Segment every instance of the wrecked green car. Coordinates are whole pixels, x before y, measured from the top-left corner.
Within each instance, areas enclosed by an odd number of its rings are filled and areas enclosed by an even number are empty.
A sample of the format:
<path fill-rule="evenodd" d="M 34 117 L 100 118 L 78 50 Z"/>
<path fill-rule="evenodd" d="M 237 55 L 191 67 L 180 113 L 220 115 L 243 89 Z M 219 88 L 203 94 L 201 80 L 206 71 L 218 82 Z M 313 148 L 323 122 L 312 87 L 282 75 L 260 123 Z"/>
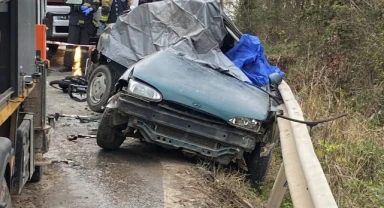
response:
<path fill-rule="evenodd" d="M 178 33 L 179 40 L 163 49 L 147 55 L 131 65 L 120 78 L 116 85 L 116 92 L 109 100 L 100 122 L 97 134 L 97 144 L 105 150 L 118 150 L 121 145 L 127 137 L 134 137 L 169 148 L 178 149 L 188 154 L 208 158 L 223 164 L 236 163 L 250 173 L 250 178 L 255 182 L 263 182 L 268 170 L 273 147 L 278 137 L 277 126 L 275 121 L 276 107 L 277 103 L 274 98 L 277 92 L 276 87 L 279 81 L 271 78 L 270 84 L 260 87 L 243 82 L 246 76 L 225 57 L 224 52 L 234 46 L 238 41 L 240 34 L 236 28 L 221 11 L 216 2 L 193 0 L 194 6 L 200 8 L 206 8 L 197 15 L 192 16 L 197 20 L 197 24 L 188 23 L 184 25 L 176 21 L 166 27 L 168 34 L 167 41 L 172 39 L 170 34 L 182 27 L 189 29 L 190 36 L 182 36 Z M 170 0 L 149 4 L 144 8 L 139 6 L 128 14 L 132 21 L 132 15 L 139 15 L 144 18 L 135 18 L 142 22 L 147 13 L 156 14 L 153 10 L 159 9 L 164 10 L 168 8 L 171 15 L 167 17 L 163 16 L 147 20 L 153 27 L 153 22 L 160 21 L 165 25 L 167 18 L 172 19 L 172 15 L 181 16 L 183 12 L 190 14 L 194 7 Z M 121 39 L 127 27 L 122 27 L 130 24 L 124 16 L 110 29 L 109 35 L 116 40 Z M 115 54 L 108 54 L 108 49 L 120 55 L 119 48 L 123 50 L 121 45 L 115 46 L 112 42 L 104 52 L 100 52 L 109 58 Z M 205 20 L 211 28 L 201 25 Z M 122 58 L 118 63 L 127 66 Z M 134 36 L 124 37 L 132 41 Z M 135 41 L 143 41 L 141 36 Z M 115 37 L 121 34 L 120 38 Z M 119 58 L 110 58 L 114 60 Z"/>

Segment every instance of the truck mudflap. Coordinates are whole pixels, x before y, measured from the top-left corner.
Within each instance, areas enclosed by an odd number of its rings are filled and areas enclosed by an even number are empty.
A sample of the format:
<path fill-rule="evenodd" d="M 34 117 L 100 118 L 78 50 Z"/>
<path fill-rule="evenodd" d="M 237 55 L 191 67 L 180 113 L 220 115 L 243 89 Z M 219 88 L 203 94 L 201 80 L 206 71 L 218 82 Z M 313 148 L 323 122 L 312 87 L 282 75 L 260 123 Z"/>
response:
<path fill-rule="evenodd" d="M 26 114 L 16 132 L 15 149 L 15 158 L 14 173 L 12 177 L 12 185 L 11 192 L 15 194 L 20 194 L 24 185 L 25 185 L 32 175 L 34 171 L 34 159 L 33 161 L 34 149 L 33 141 L 34 135 L 34 130 L 33 126 L 34 116 L 31 114 Z"/>
<path fill-rule="evenodd" d="M 12 143 L 11 142 L 8 138 L 2 137 L 0 137 L 0 169 L 2 176 L 4 176 L 7 168 L 8 163 L 10 162 L 13 155 Z M 0 184 L 2 184 L 4 179 L 4 177 L 0 177 Z M 14 164 L 10 164 L 11 166 Z"/>

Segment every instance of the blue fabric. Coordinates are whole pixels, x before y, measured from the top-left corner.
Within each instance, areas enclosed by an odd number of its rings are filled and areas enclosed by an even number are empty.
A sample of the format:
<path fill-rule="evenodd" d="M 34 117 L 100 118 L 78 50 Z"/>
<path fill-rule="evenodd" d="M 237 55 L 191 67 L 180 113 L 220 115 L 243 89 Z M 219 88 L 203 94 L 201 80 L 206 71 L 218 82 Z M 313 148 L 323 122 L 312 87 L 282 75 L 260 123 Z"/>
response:
<path fill-rule="evenodd" d="M 241 69 L 244 73 L 252 82 L 254 84 L 261 87 L 262 86 L 269 84 L 269 75 L 273 73 L 279 73 L 283 78 L 286 74 L 277 67 L 269 64 L 264 54 L 264 49 L 258 37 L 246 34 L 243 34 L 238 43 L 230 50 L 225 54 L 237 67 Z"/>

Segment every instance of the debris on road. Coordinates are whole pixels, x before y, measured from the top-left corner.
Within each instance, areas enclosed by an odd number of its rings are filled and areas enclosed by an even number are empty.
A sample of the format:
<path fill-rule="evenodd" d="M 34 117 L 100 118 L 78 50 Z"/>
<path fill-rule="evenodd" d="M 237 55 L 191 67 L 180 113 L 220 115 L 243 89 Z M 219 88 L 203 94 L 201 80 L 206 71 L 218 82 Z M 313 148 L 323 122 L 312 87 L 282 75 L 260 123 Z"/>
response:
<path fill-rule="evenodd" d="M 49 83 L 51 87 L 61 90 L 65 93 L 68 93 L 69 97 L 74 100 L 78 102 L 85 102 L 86 100 L 86 94 L 88 83 L 86 79 L 86 76 L 68 76 L 63 79 L 59 80 L 54 80 Z"/>
<path fill-rule="evenodd" d="M 68 93 L 70 85 L 73 84 L 75 85 L 86 86 L 88 85 L 88 83 L 85 76 L 68 76 L 63 79 L 59 80 L 54 80 L 49 83 L 51 87 L 61 90 L 65 93 Z"/>
<path fill-rule="evenodd" d="M 91 128 L 93 129 L 89 129 L 88 132 L 89 135 L 96 135 L 97 133 L 97 128 Z"/>
<path fill-rule="evenodd" d="M 56 113 L 52 115 L 49 116 L 53 116 L 55 119 L 57 121 L 59 117 L 63 117 L 74 118 L 80 120 L 80 123 L 86 123 L 99 121 L 101 118 L 101 116 L 84 116 L 76 115 L 62 114 Z"/>
<path fill-rule="evenodd" d="M 84 102 L 86 101 L 87 85 L 82 85 L 70 84 L 68 88 L 68 93 L 70 98 L 78 102 Z"/>
<path fill-rule="evenodd" d="M 80 120 L 80 123 L 84 123 L 95 122 L 101 119 L 101 117 L 82 117 L 78 116 L 75 118 Z"/>
<path fill-rule="evenodd" d="M 78 137 L 75 135 L 68 135 L 67 138 L 67 140 L 72 141 L 77 140 Z"/>
<path fill-rule="evenodd" d="M 52 164 L 59 163 L 71 164 L 74 162 L 70 159 L 65 159 L 67 160 L 52 160 Z"/>
<path fill-rule="evenodd" d="M 79 134 L 77 135 L 69 135 L 67 136 L 67 140 L 72 141 L 77 140 L 79 138 L 96 138 L 96 136 L 94 135 L 85 135 Z"/>

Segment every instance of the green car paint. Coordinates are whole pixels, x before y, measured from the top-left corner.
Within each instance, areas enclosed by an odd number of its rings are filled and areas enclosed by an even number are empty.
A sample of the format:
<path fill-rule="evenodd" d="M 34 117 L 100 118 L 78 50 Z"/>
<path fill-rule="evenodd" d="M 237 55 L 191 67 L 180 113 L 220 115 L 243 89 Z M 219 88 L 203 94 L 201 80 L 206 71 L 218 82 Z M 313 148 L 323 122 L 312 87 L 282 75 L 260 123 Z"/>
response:
<path fill-rule="evenodd" d="M 270 106 L 269 95 L 258 88 L 245 83 L 232 77 L 205 66 L 182 57 L 182 56 L 165 51 L 161 51 L 137 63 L 134 67 L 132 77 L 140 80 L 152 86 L 160 92 L 165 100 L 180 104 L 220 118 L 226 121 L 232 118 L 239 117 L 245 117 L 263 121 L 267 119 Z"/>

